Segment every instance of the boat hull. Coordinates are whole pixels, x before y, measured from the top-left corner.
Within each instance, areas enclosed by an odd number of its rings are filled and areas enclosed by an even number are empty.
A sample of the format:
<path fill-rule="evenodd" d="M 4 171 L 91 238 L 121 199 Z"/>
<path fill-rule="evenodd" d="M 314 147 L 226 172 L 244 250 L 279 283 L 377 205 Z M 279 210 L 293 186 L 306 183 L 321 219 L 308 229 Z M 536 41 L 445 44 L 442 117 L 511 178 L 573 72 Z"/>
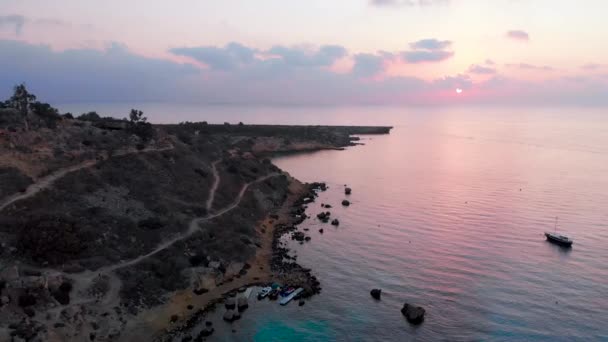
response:
<path fill-rule="evenodd" d="M 546 239 L 550 242 L 559 245 L 563 247 L 571 247 L 573 243 L 573 241 L 569 240 L 570 241 L 565 241 L 554 236 L 548 233 L 545 233 Z"/>

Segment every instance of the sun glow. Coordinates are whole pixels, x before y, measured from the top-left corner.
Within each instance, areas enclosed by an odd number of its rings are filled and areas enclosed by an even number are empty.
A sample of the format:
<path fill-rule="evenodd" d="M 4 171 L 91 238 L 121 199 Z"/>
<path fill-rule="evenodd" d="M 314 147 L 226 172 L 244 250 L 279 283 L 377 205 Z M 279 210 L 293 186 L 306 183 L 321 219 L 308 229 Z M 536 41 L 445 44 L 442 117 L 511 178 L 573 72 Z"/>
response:
<path fill-rule="evenodd" d="M 456 88 L 456 90 L 455 90 L 457 94 L 460 94 L 464 91 L 460 88 Z"/>

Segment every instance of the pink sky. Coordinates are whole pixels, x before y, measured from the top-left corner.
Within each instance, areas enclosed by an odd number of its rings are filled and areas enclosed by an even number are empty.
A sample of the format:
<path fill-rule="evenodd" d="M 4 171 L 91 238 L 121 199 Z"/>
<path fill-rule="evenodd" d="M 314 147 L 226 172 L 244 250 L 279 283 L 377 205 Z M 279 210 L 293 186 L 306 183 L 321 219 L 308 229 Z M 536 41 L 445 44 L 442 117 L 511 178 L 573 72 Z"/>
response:
<path fill-rule="evenodd" d="M 608 28 L 603 17 L 608 7 L 605 1 L 589 0 L 583 4 L 570 1 L 530 0 L 334 0 L 286 1 L 276 0 L 243 1 L 229 0 L 220 1 L 184 0 L 177 2 L 155 0 L 107 1 L 77 0 L 5 0 L 0 5 L 0 48 L 6 56 L 0 59 L 0 68 L 10 71 L 0 84 L 2 94 L 10 91 L 10 84 L 24 81 L 53 100 L 114 101 L 145 100 L 203 102 L 328 104 L 333 103 L 402 103 L 406 104 L 461 103 L 541 103 L 607 104 L 608 80 Z M 121 77 L 146 79 L 140 89 L 111 77 Z"/>

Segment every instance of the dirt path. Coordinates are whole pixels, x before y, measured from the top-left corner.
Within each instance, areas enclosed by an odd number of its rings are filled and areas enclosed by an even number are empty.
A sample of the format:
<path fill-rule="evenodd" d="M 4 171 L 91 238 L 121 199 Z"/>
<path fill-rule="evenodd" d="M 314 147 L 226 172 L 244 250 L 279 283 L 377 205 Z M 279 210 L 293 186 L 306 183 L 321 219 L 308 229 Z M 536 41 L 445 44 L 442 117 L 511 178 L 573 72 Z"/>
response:
<path fill-rule="evenodd" d="M 211 211 L 212 206 L 217 188 L 219 187 L 220 181 L 220 177 L 217 168 L 217 164 L 221 162 L 221 159 L 214 161 L 211 165 L 214 178 L 214 181 L 211 187 L 209 195 L 206 204 L 206 209 L 208 213 Z"/>
<path fill-rule="evenodd" d="M 0 211 L 4 210 L 7 207 L 16 202 L 32 197 L 41 191 L 50 187 L 58 180 L 71 173 L 85 168 L 89 168 L 94 166 L 100 162 L 109 159 L 108 157 L 103 157 L 99 159 L 87 160 L 82 162 L 56 171 L 39 179 L 28 187 L 25 192 L 13 195 L 0 202 Z M 114 156 L 123 156 L 133 154 L 164 151 L 173 149 L 175 147 L 171 146 L 164 148 L 151 148 L 135 151 L 124 151 L 114 154 Z"/>
<path fill-rule="evenodd" d="M 231 280 L 213 288 L 208 288 L 209 292 L 198 296 L 193 293 L 193 288 L 177 291 L 172 295 L 167 303 L 144 312 L 128 323 L 124 332 L 119 340 L 124 341 L 142 340 L 153 341 L 165 332 L 168 327 L 171 316 L 177 314 L 182 321 L 188 320 L 190 314 L 195 312 L 199 309 L 203 309 L 211 302 L 221 297 L 225 293 L 253 283 L 267 283 L 275 280 L 271 271 L 272 247 L 274 236 L 274 225 L 290 223 L 290 209 L 293 204 L 307 189 L 304 185 L 296 180 L 293 180 L 290 185 L 290 195 L 281 208 L 277 213 L 279 217 L 277 220 L 268 217 L 256 226 L 260 239 L 261 246 L 257 251 L 255 257 L 249 261 L 251 267 L 246 275 Z M 193 310 L 188 310 L 189 305 L 193 306 Z"/>

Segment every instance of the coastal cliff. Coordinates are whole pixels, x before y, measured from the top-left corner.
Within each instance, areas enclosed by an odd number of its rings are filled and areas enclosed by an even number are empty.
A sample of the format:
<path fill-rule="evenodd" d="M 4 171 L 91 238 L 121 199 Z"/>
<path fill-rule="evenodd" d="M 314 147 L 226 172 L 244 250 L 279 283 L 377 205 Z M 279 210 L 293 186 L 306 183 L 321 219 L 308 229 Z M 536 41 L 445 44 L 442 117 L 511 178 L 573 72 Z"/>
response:
<path fill-rule="evenodd" d="M 145 335 L 152 340 L 204 313 L 205 308 L 223 295 L 244 285 L 287 279 L 306 288 L 306 295 L 313 295 L 318 282 L 310 272 L 292 263 L 285 263 L 277 239 L 301 219 L 302 198 L 314 195 L 311 185 L 301 183 L 273 165 L 267 157 L 272 154 L 342 148 L 355 144 L 357 134 L 386 134 L 391 127 L 289 126 L 189 123 L 174 125 L 151 125 L 137 118 L 128 121 L 46 116 L 30 113 L 29 128 L 22 125 L 14 112 L 5 110 L 0 113 L 0 318 L 0 340 L 14 336 L 27 340 L 61 341 L 66 340 L 127 340 Z"/>

